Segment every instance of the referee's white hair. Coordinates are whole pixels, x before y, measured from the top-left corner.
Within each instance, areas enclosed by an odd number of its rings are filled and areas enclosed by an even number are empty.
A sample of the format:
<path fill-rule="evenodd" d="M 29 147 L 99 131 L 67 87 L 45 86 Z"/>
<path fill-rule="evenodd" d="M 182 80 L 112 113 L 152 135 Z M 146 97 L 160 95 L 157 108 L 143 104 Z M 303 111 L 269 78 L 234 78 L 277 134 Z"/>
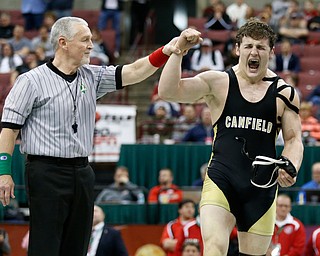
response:
<path fill-rule="evenodd" d="M 55 22 L 51 29 L 50 37 L 50 41 L 55 52 L 58 48 L 58 40 L 60 36 L 64 36 L 68 40 L 72 40 L 74 36 L 77 32 L 74 28 L 75 23 L 82 24 L 88 26 L 88 24 L 84 19 L 77 17 L 62 17 Z"/>

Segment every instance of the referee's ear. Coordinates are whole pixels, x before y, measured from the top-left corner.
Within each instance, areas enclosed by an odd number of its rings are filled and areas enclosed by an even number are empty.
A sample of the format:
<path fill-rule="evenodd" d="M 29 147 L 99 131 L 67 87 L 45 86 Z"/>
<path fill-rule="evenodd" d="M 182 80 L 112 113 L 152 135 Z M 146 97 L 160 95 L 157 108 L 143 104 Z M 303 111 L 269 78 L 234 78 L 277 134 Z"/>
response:
<path fill-rule="evenodd" d="M 67 41 L 65 37 L 61 36 L 60 36 L 58 40 L 59 47 L 65 49 L 63 50 L 67 50 Z"/>

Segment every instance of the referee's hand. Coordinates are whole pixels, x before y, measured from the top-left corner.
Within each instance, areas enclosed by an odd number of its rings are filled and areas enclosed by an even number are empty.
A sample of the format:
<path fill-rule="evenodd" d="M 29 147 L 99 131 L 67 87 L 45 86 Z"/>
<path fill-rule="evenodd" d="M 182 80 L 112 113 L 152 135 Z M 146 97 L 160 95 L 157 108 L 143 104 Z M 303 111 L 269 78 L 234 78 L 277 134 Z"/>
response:
<path fill-rule="evenodd" d="M 5 206 L 9 205 L 10 201 L 10 198 L 15 198 L 14 193 L 14 183 L 12 178 L 11 175 L 1 175 L 0 178 L 0 200 L 3 206 Z"/>

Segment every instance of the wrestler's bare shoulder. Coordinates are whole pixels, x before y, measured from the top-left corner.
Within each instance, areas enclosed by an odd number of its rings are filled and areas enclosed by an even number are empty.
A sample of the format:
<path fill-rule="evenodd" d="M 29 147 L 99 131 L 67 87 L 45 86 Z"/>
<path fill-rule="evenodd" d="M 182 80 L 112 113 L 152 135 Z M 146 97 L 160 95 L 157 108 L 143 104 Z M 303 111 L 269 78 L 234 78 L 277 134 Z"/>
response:
<path fill-rule="evenodd" d="M 212 88 L 216 87 L 217 86 L 227 86 L 229 82 L 229 78 L 227 73 L 222 71 L 217 71 L 209 70 L 211 71 L 206 71 L 199 74 L 196 76 L 198 77 L 204 81 Z"/>

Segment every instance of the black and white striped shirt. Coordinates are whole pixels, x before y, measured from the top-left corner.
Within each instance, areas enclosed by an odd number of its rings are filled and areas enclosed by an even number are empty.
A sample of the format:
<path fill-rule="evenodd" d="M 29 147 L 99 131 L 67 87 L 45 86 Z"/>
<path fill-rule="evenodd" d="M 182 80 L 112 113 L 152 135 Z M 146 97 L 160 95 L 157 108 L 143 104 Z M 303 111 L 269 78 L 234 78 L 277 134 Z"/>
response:
<path fill-rule="evenodd" d="M 1 122 L 2 120 L 3 127 L 12 128 L 21 128 L 21 144 L 20 148 L 21 152 L 28 154 L 68 158 L 79 157 L 87 157 L 91 153 L 93 146 L 93 135 L 95 123 L 96 100 L 107 93 L 122 88 L 121 75 L 122 66 L 111 66 L 105 67 L 89 65 L 84 65 L 78 69 L 75 79 L 69 83 L 55 67 L 49 62 L 19 76 L 6 99 Z M 74 113 L 76 114 L 76 120 L 78 128 L 75 134 L 72 128 L 74 121 Z M 76 111 L 74 112 L 74 100 L 75 98 Z"/>

